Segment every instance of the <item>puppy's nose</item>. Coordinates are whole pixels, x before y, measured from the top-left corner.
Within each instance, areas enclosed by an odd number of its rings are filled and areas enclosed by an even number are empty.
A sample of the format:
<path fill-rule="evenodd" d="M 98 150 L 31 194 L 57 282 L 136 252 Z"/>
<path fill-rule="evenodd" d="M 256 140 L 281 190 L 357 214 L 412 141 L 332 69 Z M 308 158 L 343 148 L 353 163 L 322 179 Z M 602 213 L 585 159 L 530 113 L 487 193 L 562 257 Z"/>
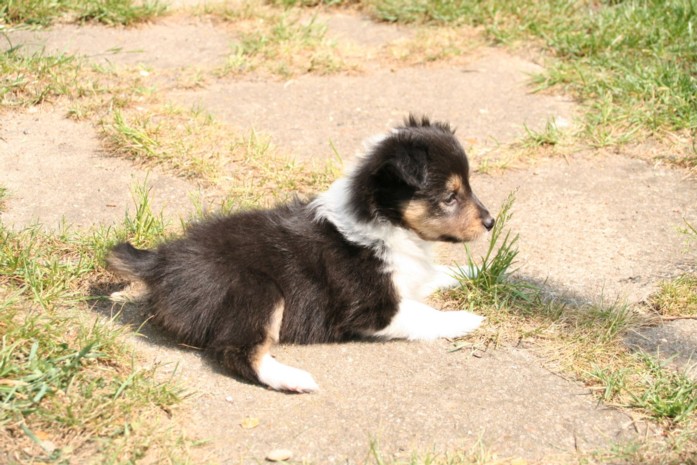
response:
<path fill-rule="evenodd" d="M 485 228 L 489 231 L 493 228 L 495 223 L 495 219 L 492 217 L 487 215 L 487 217 L 482 220 L 482 222 Z"/>

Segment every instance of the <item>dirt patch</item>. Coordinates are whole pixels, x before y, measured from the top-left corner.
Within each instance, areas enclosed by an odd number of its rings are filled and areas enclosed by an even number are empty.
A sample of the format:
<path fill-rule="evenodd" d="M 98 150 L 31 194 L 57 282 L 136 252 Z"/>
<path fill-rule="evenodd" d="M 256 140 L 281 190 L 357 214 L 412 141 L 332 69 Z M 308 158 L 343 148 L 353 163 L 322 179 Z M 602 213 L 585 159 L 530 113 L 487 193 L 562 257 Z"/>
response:
<path fill-rule="evenodd" d="M 47 107 L 21 112 L 4 114 L 0 132 L 0 186 L 7 188 L 7 197 L 0 219 L 5 224 L 19 228 L 37 222 L 49 228 L 55 228 L 64 220 L 67 226 L 83 227 L 98 223 L 111 224 L 121 220 L 127 210 L 133 211 L 132 188 L 143 184 L 147 178 L 155 211 L 166 209 L 169 217 L 186 216 L 192 209 L 191 195 L 198 195 L 198 187 L 182 180 L 156 171 L 141 170 L 124 160 L 105 156 L 91 124 L 66 120 L 61 112 Z"/>

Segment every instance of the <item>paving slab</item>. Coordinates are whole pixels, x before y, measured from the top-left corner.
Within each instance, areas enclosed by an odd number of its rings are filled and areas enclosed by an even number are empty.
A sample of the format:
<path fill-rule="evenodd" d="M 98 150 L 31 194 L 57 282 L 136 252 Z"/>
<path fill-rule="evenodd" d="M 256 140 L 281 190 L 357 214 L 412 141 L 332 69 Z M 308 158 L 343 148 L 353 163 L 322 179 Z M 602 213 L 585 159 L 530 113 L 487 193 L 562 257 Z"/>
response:
<path fill-rule="evenodd" d="M 635 432 L 631 419 L 618 411 L 604 407 L 582 386 L 547 371 L 532 353 L 522 347 L 491 350 L 475 358 L 467 351 L 453 351 L 450 342 L 358 342 L 336 345 L 280 346 L 273 351 L 279 361 L 311 371 L 320 386 L 320 392 L 310 395 L 288 395 L 239 382 L 220 371 L 218 365 L 196 351 L 176 347 L 168 336 L 147 325 L 144 337 L 136 338 L 135 345 L 151 364 L 161 363 L 160 374 L 166 376 L 176 369 L 182 382 L 196 393 L 173 417 L 189 431 L 196 431 L 210 441 L 196 453 L 202 457 L 225 464 L 260 462 L 269 451 L 280 448 L 292 450 L 295 460 L 313 463 L 364 463 L 369 455 L 371 441 L 377 441 L 385 457 L 469 449 L 479 440 L 491 451 L 503 456 L 535 460 L 560 458 L 581 451 L 590 451 L 633 436 Z M 144 317 L 137 306 L 101 308 L 105 314 L 120 311 L 124 319 L 138 326 Z M 246 418 L 250 424 L 258 423 L 258 427 L 244 427 Z"/>
<path fill-rule="evenodd" d="M 223 65 L 227 57 L 231 52 L 232 36 L 224 27 L 218 27 L 208 18 L 186 18 L 177 16 L 165 18 L 155 23 L 131 27 L 107 27 L 90 24 L 79 25 L 71 24 L 58 24 L 46 29 L 34 30 L 11 30 L 7 32 L 7 40 L 0 44 L 0 50 L 10 45 L 19 46 L 24 53 L 34 53 L 44 51 L 48 53 L 63 53 L 87 57 L 92 63 L 138 66 L 163 70 L 188 67 L 208 68 Z"/>
<path fill-rule="evenodd" d="M 48 107 L 19 112 L 3 113 L 0 125 L 0 185 L 8 190 L 0 220 L 7 226 L 21 228 L 37 222 L 50 229 L 58 227 L 62 221 L 73 227 L 87 227 L 98 223 L 111 224 L 121 222 L 127 210 L 133 213 L 132 188 L 146 183 L 151 189 L 153 211 L 167 210 L 169 218 L 186 217 L 192 210 L 192 196 L 200 195 L 197 186 L 175 177 L 153 170 L 140 169 L 125 160 L 107 156 L 102 149 L 95 130 L 89 123 L 73 121 L 65 118 L 62 111 Z"/>
<path fill-rule="evenodd" d="M 468 148 L 483 146 L 494 147 L 498 144 L 515 140 L 525 134 L 525 126 L 541 131 L 549 120 L 571 121 L 575 107 L 569 98 L 555 95 L 532 94 L 527 86 L 530 74 L 542 70 L 539 66 L 496 49 L 487 49 L 469 65 L 435 66 L 411 68 L 383 69 L 359 75 L 303 76 L 283 82 L 236 80 L 222 80 L 198 91 L 181 91 L 169 93 L 169 98 L 178 103 L 207 110 L 245 133 L 251 128 L 269 135 L 275 145 L 301 159 L 325 160 L 334 157 L 333 145 L 343 159 L 350 160 L 361 147 L 364 138 L 383 132 L 400 123 L 409 112 L 430 115 L 433 119 L 450 121 Z"/>

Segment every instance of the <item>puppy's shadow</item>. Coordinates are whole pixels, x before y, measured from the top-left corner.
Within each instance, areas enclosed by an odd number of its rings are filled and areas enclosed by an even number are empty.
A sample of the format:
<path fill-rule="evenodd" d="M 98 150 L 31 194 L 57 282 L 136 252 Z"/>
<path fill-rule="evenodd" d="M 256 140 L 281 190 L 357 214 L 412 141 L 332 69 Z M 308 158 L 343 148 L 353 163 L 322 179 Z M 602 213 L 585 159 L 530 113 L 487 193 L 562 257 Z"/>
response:
<path fill-rule="evenodd" d="M 89 294 L 91 302 L 91 310 L 95 313 L 120 325 L 130 327 L 141 340 L 150 345 L 171 350 L 176 350 L 199 355 L 201 359 L 214 373 L 230 377 L 244 384 L 254 384 L 230 372 L 223 367 L 212 353 L 202 348 L 197 348 L 180 343 L 174 336 L 153 323 L 147 298 L 136 302 L 112 302 L 109 297 L 112 293 L 123 290 L 126 284 L 117 282 L 101 281 L 92 284 L 89 289 Z"/>

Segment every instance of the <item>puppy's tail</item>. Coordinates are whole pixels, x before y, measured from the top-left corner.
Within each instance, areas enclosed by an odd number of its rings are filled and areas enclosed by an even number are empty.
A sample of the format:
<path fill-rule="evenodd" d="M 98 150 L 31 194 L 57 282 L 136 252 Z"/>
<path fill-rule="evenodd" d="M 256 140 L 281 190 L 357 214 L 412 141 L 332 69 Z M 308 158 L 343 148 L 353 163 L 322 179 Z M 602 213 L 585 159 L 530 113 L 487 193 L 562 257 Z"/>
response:
<path fill-rule="evenodd" d="M 152 274 L 157 264 L 157 255 L 154 251 L 138 249 L 129 243 L 125 242 L 117 245 L 111 249 L 106 259 L 108 269 L 122 277 L 132 281 L 147 281 Z"/>

